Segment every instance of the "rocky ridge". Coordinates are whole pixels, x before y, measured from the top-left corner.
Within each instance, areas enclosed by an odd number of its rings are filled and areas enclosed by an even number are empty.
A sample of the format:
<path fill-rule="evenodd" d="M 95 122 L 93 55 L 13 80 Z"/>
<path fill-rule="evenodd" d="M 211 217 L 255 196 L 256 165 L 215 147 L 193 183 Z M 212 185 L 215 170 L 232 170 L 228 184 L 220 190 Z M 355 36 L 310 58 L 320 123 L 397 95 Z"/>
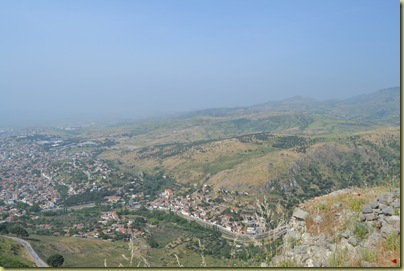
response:
<path fill-rule="evenodd" d="M 281 252 L 272 259 L 271 266 L 320 267 L 360 267 L 397 266 L 400 261 L 400 189 L 395 189 L 390 192 L 382 192 L 368 189 L 362 194 L 351 189 L 344 189 L 306 202 L 295 209 L 289 224 L 289 228 L 283 239 L 284 244 Z"/>

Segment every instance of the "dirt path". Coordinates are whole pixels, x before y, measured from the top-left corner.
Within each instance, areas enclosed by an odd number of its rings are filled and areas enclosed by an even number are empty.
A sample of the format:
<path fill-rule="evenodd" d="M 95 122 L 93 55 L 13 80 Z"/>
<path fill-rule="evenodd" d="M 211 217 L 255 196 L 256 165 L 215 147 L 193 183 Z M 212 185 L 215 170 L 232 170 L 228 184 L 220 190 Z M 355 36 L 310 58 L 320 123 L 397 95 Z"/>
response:
<path fill-rule="evenodd" d="M 4 236 L 10 238 L 18 242 L 23 245 L 28 252 L 30 256 L 38 267 L 49 267 L 36 253 L 28 242 L 22 239 L 15 237 Z"/>

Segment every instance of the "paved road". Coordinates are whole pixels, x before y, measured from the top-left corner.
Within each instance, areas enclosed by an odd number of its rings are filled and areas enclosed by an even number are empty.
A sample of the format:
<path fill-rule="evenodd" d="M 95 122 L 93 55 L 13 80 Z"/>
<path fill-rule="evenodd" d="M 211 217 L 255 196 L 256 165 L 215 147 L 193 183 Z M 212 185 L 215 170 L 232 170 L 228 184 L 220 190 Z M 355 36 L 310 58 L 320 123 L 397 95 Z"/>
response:
<path fill-rule="evenodd" d="M 271 235 L 272 239 L 276 240 L 277 239 L 281 238 L 287 231 L 288 227 L 286 226 L 281 227 L 270 231 L 271 232 L 265 232 L 265 233 L 253 236 L 247 235 L 241 235 L 235 232 L 232 232 L 228 230 L 221 226 L 212 224 L 213 223 L 208 222 L 182 214 L 181 212 L 177 212 L 177 215 L 186 219 L 190 221 L 194 221 L 204 226 L 210 227 L 215 226 L 217 227 L 224 237 L 231 237 L 229 238 L 234 239 L 236 238 L 241 241 L 248 242 L 253 242 L 257 244 L 262 244 L 257 240 L 268 237 L 268 235 Z"/>
<path fill-rule="evenodd" d="M 22 239 L 16 237 L 12 237 L 4 236 L 10 238 L 18 242 L 24 246 L 29 253 L 31 257 L 35 262 L 35 264 L 39 267 L 49 267 L 36 253 L 28 242 Z"/>

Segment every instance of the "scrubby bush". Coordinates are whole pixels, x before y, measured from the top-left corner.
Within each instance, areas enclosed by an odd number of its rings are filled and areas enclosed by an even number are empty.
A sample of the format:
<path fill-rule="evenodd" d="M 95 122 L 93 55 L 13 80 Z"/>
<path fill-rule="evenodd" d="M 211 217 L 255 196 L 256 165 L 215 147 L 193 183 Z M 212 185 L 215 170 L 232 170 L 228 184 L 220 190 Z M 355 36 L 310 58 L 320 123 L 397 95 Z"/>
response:
<path fill-rule="evenodd" d="M 355 224 L 354 233 L 355 237 L 360 238 L 358 239 L 363 239 L 368 233 L 368 229 L 366 224 L 362 223 L 357 223 Z"/>
<path fill-rule="evenodd" d="M 21 262 L 9 256 L 5 255 L 0 255 L 0 266 L 3 267 L 7 268 L 20 267 L 30 267 L 24 263 Z"/>
<path fill-rule="evenodd" d="M 52 267 L 59 267 L 63 265 L 64 261 L 64 257 L 62 255 L 58 254 L 53 254 L 55 255 L 50 256 L 46 261 L 49 266 Z"/>

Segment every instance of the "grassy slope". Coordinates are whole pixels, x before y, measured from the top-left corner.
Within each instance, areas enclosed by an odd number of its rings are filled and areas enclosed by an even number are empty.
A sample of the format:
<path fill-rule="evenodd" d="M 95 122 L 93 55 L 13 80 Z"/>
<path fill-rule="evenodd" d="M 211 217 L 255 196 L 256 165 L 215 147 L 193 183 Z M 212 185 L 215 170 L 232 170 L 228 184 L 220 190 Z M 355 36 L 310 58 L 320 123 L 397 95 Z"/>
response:
<path fill-rule="evenodd" d="M 156 167 L 162 167 L 181 182 L 186 183 L 205 182 L 208 178 L 210 183 L 225 185 L 244 185 L 244 187 L 259 185 L 271 178 L 279 177 L 281 173 L 285 173 L 295 161 L 308 161 L 307 156 L 316 156 L 320 152 L 326 160 L 325 145 L 330 144 L 332 151 L 346 153 L 352 149 L 353 143 L 350 137 L 357 134 L 361 139 L 380 144 L 375 141 L 378 137 L 391 142 L 398 146 L 399 132 L 397 127 L 380 130 L 365 131 L 358 133 L 343 133 L 322 135 L 320 141 L 325 144 L 309 144 L 306 153 L 296 152 L 296 146 L 282 149 L 274 148 L 271 141 L 262 141 L 242 142 L 237 138 L 221 140 L 191 145 L 180 145 L 174 144 L 134 150 L 121 154 L 117 151 L 109 151 L 100 157 L 111 159 L 118 159 L 128 166 L 135 165 L 138 170 L 152 171 Z M 366 148 L 369 152 L 376 147 L 363 145 L 356 150 Z M 380 145 L 391 153 L 399 150 Z M 309 140 L 316 137 L 304 137 Z M 327 170 L 325 164 L 322 169 Z M 330 132 L 336 130 L 330 128 Z"/>
<path fill-rule="evenodd" d="M 0 262 L 4 261 L 5 259 L 8 263 L 10 261 L 14 261 L 19 262 L 29 267 L 35 266 L 28 254 L 28 252 L 17 242 L 9 238 L 4 237 L 0 235 Z M 7 266 L 10 267 L 14 267 L 12 266 Z"/>
<path fill-rule="evenodd" d="M 122 255 L 123 254 L 129 258 L 128 243 L 122 241 L 110 242 L 103 240 L 88 238 L 85 239 L 68 237 L 61 237 L 39 236 L 33 235 L 32 238 L 40 240 L 31 242 L 31 245 L 41 258 L 45 260 L 50 256 L 56 253 L 63 255 L 65 260 L 63 267 L 104 267 L 104 261 L 106 258 L 108 267 L 118 267 L 120 263 L 125 266 L 129 265 L 128 261 L 126 261 Z"/>
<path fill-rule="evenodd" d="M 65 260 L 63 267 L 104 267 L 104 261 L 106 258 L 108 267 L 117 267 L 121 264 L 125 267 L 130 267 L 130 263 L 127 259 L 130 259 L 130 252 L 128 242 L 118 241 L 114 242 L 110 242 L 103 240 L 89 238 L 83 239 L 79 238 L 67 237 L 39 236 L 35 235 L 32 238 L 38 241 L 30 241 L 33 247 L 40 257 L 46 260 L 51 255 L 58 253 L 64 256 Z M 140 242 L 137 247 L 136 255 L 143 255 L 150 265 L 156 267 L 166 266 L 169 267 L 178 267 L 178 263 L 174 254 L 178 256 L 181 264 L 187 267 L 196 267 L 200 266 L 202 262 L 202 258 L 200 254 L 191 250 L 186 247 L 188 243 L 186 242 L 174 248 L 169 248 L 167 245 L 180 237 L 189 236 L 189 232 L 178 230 L 181 228 L 169 224 L 151 230 L 153 237 L 158 243 L 164 246 L 161 248 L 151 248 L 147 246 L 144 239 L 136 239 Z M 205 259 L 208 266 L 227 266 L 227 261 L 215 258 L 209 255 L 205 255 Z M 132 262 L 135 268 L 140 260 L 140 267 L 143 267 L 143 262 L 139 257 Z M 122 255 L 126 255 L 126 259 Z"/>

